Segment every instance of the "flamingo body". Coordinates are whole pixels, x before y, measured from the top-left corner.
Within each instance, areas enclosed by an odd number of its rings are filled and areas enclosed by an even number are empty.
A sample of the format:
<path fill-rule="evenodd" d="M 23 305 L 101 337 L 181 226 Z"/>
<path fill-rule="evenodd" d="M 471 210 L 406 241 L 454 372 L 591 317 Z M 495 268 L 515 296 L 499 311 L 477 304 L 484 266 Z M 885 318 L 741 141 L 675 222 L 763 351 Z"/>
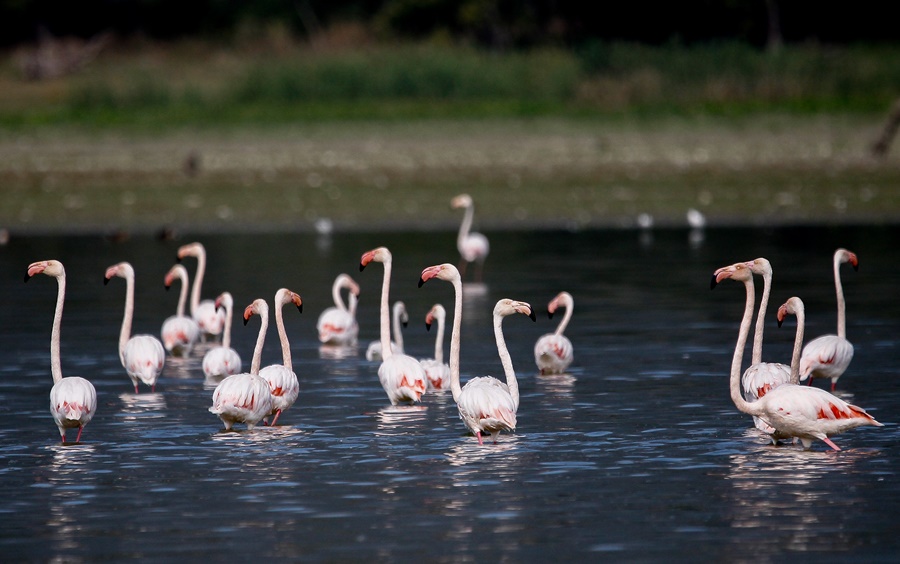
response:
<path fill-rule="evenodd" d="M 572 296 L 567 292 L 561 292 L 548 303 L 548 314 L 551 318 L 558 308 L 565 308 L 565 314 L 554 333 L 546 334 L 540 337 L 534 346 L 534 357 L 541 374 L 563 374 L 574 359 L 573 347 L 571 341 L 563 334 L 572 316 L 574 304 Z"/>
<path fill-rule="evenodd" d="M 222 380 L 215 389 L 213 395 L 213 405 L 208 409 L 212 413 L 218 415 L 223 422 L 226 430 L 231 430 L 235 423 L 245 423 L 249 431 L 273 410 L 273 399 L 269 389 L 269 384 L 257 374 L 242 373 L 229 376 Z"/>
<path fill-rule="evenodd" d="M 790 382 L 790 367 L 780 363 L 758 363 L 749 367 L 742 376 L 741 381 L 744 397 L 749 403 L 757 400 L 776 387 Z M 753 416 L 754 424 L 756 428 L 770 435 L 775 435 L 775 429 L 759 417 Z"/>
<path fill-rule="evenodd" d="M 434 359 L 421 359 L 420 363 L 425 373 L 430 389 L 437 390 L 445 390 L 449 389 L 449 385 L 450 369 L 448 364 Z"/>
<path fill-rule="evenodd" d="M 803 349 L 800 362 L 800 380 L 805 381 L 809 378 L 826 378 L 832 381 L 832 392 L 835 388 L 837 381 L 849 366 L 854 354 L 854 347 L 847 339 L 834 335 L 824 335 L 810 341 Z"/>
<path fill-rule="evenodd" d="M 174 356 L 188 357 L 199 337 L 200 329 L 193 317 L 185 316 L 184 313 L 188 290 L 188 277 L 186 269 L 181 265 L 175 264 L 165 276 L 164 281 L 167 290 L 176 277 L 181 281 L 181 286 L 176 314 L 167 318 L 162 325 L 161 334 L 164 349 Z"/>
<path fill-rule="evenodd" d="M 202 363 L 202 368 L 206 379 L 214 381 L 236 374 L 241 373 L 242 365 L 241 359 L 237 351 L 230 346 L 231 327 L 233 314 L 233 296 L 228 292 L 224 292 L 215 300 L 215 307 L 224 309 L 224 322 L 221 345 L 212 348 L 205 354 Z"/>
<path fill-rule="evenodd" d="M 517 407 L 509 391 L 508 386 L 491 376 L 471 378 L 462 388 L 457 403 L 459 415 L 465 426 L 477 436 L 480 445 L 482 442 L 482 435 L 486 433 L 491 435 L 493 442 L 497 441 L 500 431 L 514 431 L 516 427 L 516 415 Z"/>
<path fill-rule="evenodd" d="M 355 315 L 357 300 L 359 293 L 359 287 L 349 275 L 341 274 L 335 279 L 332 290 L 335 306 L 328 308 L 321 313 L 317 321 L 317 330 L 321 344 L 341 346 L 355 345 L 357 341 L 359 328 Z M 349 307 L 345 305 L 341 297 L 341 291 L 344 287 L 349 290 Z"/>

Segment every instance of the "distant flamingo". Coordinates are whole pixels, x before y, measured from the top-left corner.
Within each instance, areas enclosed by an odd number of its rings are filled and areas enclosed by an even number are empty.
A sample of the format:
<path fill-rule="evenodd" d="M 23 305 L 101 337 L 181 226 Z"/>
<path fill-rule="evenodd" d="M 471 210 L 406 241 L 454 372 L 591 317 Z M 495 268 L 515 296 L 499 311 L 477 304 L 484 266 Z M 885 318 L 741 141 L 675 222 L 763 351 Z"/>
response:
<path fill-rule="evenodd" d="M 517 421 L 516 416 L 519 403 L 518 385 L 510 356 L 502 332 L 502 319 L 517 312 L 524 314 L 535 320 L 535 316 L 529 304 L 508 299 L 498 301 L 493 311 L 493 319 L 495 338 L 506 378 L 506 384 L 492 377 L 477 377 L 471 379 L 460 389 L 460 340 L 462 308 L 462 282 L 458 268 L 448 263 L 425 268 L 420 276 L 419 287 L 434 277 L 452 283 L 455 293 L 454 320 L 452 330 L 450 352 L 450 387 L 461 418 L 468 429 L 474 433 L 480 446 L 482 442 L 482 433 L 489 433 L 495 444 L 501 431 L 515 431 Z"/>
<path fill-rule="evenodd" d="M 87 380 L 78 376 L 62 377 L 60 350 L 60 331 L 65 295 L 66 276 L 63 264 L 55 260 L 48 260 L 30 264 L 24 279 L 26 283 L 35 274 L 43 274 L 57 278 L 58 293 L 51 335 L 50 353 L 51 361 L 51 372 L 54 384 L 50 392 L 50 411 L 59 430 L 62 443 L 66 443 L 65 434 L 67 428 L 79 428 L 75 442 L 79 443 L 83 429 L 90 421 L 96 412 L 97 398 L 94 386 Z"/>
<path fill-rule="evenodd" d="M 216 309 L 224 308 L 225 317 L 221 345 L 210 349 L 204 356 L 202 363 L 202 369 L 207 380 L 216 380 L 240 373 L 242 368 L 241 358 L 235 349 L 230 346 L 231 332 L 233 313 L 233 296 L 228 292 L 223 292 L 215 301 Z"/>
<path fill-rule="evenodd" d="M 169 270 L 164 279 L 165 287 L 167 291 L 176 277 L 181 281 L 181 287 L 176 314 L 167 318 L 162 325 L 161 336 L 164 347 L 172 356 L 188 357 L 199 336 L 199 326 L 193 318 L 184 315 L 185 306 L 188 292 L 188 277 L 186 269 L 181 264 L 176 264 Z"/>
<path fill-rule="evenodd" d="M 430 359 L 421 359 L 420 363 L 425 371 L 431 389 L 440 390 L 447 390 L 449 385 L 450 369 L 448 364 L 443 362 L 443 344 L 445 329 L 446 310 L 441 304 L 434 304 L 426 316 L 426 327 L 429 331 L 435 319 L 437 322 L 437 328 L 434 357 Z"/>
<path fill-rule="evenodd" d="M 211 338 L 216 339 L 222 333 L 224 325 L 224 317 L 222 312 L 217 311 L 214 302 L 210 300 L 200 301 L 201 289 L 206 267 L 206 252 L 204 247 L 199 241 L 181 246 L 177 254 L 177 261 L 181 262 L 184 257 L 191 256 L 196 258 L 198 263 L 192 289 L 190 307 L 192 316 L 200 327 L 202 340 L 206 341 Z"/>
<path fill-rule="evenodd" d="M 328 308 L 321 313 L 317 322 L 317 329 L 321 344 L 345 346 L 356 344 L 359 328 L 355 315 L 360 288 L 356 282 L 347 274 L 339 274 L 333 284 L 332 293 L 335 306 Z M 342 300 L 341 291 L 345 287 L 349 290 L 348 297 L 349 308 Z"/>
<path fill-rule="evenodd" d="M 275 425 L 281 413 L 293 405 L 299 394 L 299 384 L 297 376 L 293 370 L 290 346 L 284 326 L 282 311 L 285 304 L 294 304 L 302 314 L 302 300 L 299 295 L 285 288 L 281 288 L 277 292 L 275 298 L 275 313 L 277 329 L 282 350 L 283 363 L 270 365 L 260 370 L 259 375 L 268 383 L 273 399 L 273 407 L 270 415 L 275 414 L 270 426 Z"/>
<path fill-rule="evenodd" d="M 393 338 L 390 343 L 393 354 L 404 354 L 404 342 L 401 327 L 406 327 L 408 324 L 408 314 L 406 308 L 405 303 L 401 301 L 396 301 L 393 306 L 392 311 L 392 332 Z M 372 361 L 383 360 L 382 347 L 381 339 L 370 342 L 367 348 L 366 355 L 367 360 Z"/>
<path fill-rule="evenodd" d="M 412 402 L 418 402 L 427 389 L 427 379 L 420 363 L 413 357 L 400 353 L 394 353 L 391 347 L 389 328 L 388 303 L 392 265 L 392 255 L 386 247 L 380 247 L 362 254 L 360 265 L 360 272 L 371 262 L 381 262 L 384 266 L 384 271 L 380 307 L 380 333 L 383 361 L 378 370 L 379 379 L 392 404 Z"/>
<path fill-rule="evenodd" d="M 126 293 L 125 306 L 119 341 L 119 354 L 121 362 L 133 384 L 136 393 L 138 393 L 138 385 L 141 381 L 150 386 L 155 393 L 155 385 L 164 367 L 166 354 L 163 345 L 156 337 L 146 334 L 131 336 L 134 304 L 134 270 L 129 262 L 121 262 L 108 268 L 105 273 L 104 284 L 107 284 L 112 277 L 117 276 L 126 280 Z"/>
<path fill-rule="evenodd" d="M 246 308 L 243 315 L 245 324 L 253 314 L 260 315 L 261 323 L 252 359 L 250 372 L 237 374 L 226 377 L 215 389 L 212 396 L 213 404 L 208 410 L 212 413 L 218 415 L 223 422 L 226 430 L 231 430 L 235 423 L 246 423 L 248 431 L 252 429 L 273 410 L 273 398 L 267 382 L 259 376 L 262 349 L 268 324 L 268 306 L 264 300 L 258 298 Z"/>
<path fill-rule="evenodd" d="M 853 346 L 846 338 L 845 302 L 840 275 L 840 267 L 842 263 L 848 262 L 853 266 L 854 270 L 858 270 L 858 260 L 856 254 L 840 247 L 835 253 L 833 260 L 833 267 L 837 301 L 837 335 L 827 335 L 821 336 L 807 343 L 802 352 L 799 371 L 801 381 L 808 379 L 811 386 L 813 378 L 831 378 L 831 391 L 835 391 L 837 381 L 846 370 L 851 362 L 854 352 Z"/>
<path fill-rule="evenodd" d="M 462 277 L 465 273 L 467 263 L 475 262 L 477 267 L 475 279 L 478 283 L 482 280 L 483 266 L 490 249 L 488 240 L 483 234 L 470 231 L 473 222 L 474 212 L 474 205 L 471 196 L 467 194 L 460 194 L 451 200 L 452 209 L 465 208 L 465 213 L 458 233 L 457 244 L 461 258 L 460 269 Z"/>
<path fill-rule="evenodd" d="M 536 343 L 534 349 L 534 357 L 541 374 L 563 374 L 573 360 L 573 347 L 571 341 L 563 334 L 572 316 L 574 304 L 572 296 L 567 292 L 560 292 L 548 305 L 548 314 L 550 319 L 558 308 L 563 306 L 566 310 L 564 316 L 554 333 L 541 336 Z"/>
<path fill-rule="evenodd" d="M 809 449 L 814 439 L 821 440 L 835 450 L 841 450 L 828 437 L 862 425 L 883 426 L 860 407 L 848 404 L 824 390 L 787 383 L 770 390 L 755 402 L 748 402 L 742 397 L 740 389 L 740 370 L 743 358 L 743 353 L 753 316 L 754 292 L 752 273 L 744 262 L 717 270 L 716 283 L 728 278 L 745 283 L 747 298 L 731 369 L 730 383 L 731 397 L 736 407 L 742 412 L 759 417 L 775 429 L 776 435 L 781 438 L 796 437 L 800 439 L 805 449 Z M 798 357 L 799 344 L 802 340 L 802 312 L 798 317 L 798 333 L 792 361 L 792 371 L 799 370 Z M 790 311 L 802 311 L 802 301 L 798 309 L 797 301 L 789 301 Z"/>

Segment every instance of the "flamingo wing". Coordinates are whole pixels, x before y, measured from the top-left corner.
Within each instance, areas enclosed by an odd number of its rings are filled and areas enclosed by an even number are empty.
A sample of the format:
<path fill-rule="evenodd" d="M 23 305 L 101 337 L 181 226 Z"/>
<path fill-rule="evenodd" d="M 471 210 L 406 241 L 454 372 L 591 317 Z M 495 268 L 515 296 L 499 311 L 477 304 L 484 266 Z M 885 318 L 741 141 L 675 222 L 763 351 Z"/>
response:
<path fill-rule="evenodd" d="M 539 338 L 535 345 L 534 349 L 535 361 L 542 374 L 558 374 L 564 372 L 572 362 L 574 357 L 572 343 L 565 335 L 547 334 Z"/>
<path fill-rule="evenodd" d="M 235 422 L 242 422 L 247 424 L 248 428 L 252 428 L 272 411 L 273 401 L 268 383 L 259 376 L 246 373 L 242 373 L 227 377 L 215 388 L 213 395 L 213 405 L 209 408 L 210 412 L 218 415 L 226 425 L 226 429 L 230 429 Z"/>
<path fill-rule="evenodd" d="M 358 324 L 353 315 L 346 311 L 343 311 L 335 307 L 331 307 L 322 312 L 317 322 L 317 328 L 320 342 L 324 344 L 351 344 L 356 341 L 358 333 Z"/>
<path fill-rule="evenodd" d="M 483 432 L 488 432 L 493 434 L 502 430 L 509 431 L 516 429 L 516 408 L 506 385 L 493 377 L 477 377 L 468 381 L 461 391 L 459 398 L 458 405 L 460 416 L 469 429 L 476 433 Z"/>
<path fill-rule="evenodd" d="M 265 367 L 260 371 L 259 376 L 267 382 L 273 401 L 273 405 L 272 412 L 286 410 L 295 402 L 299 394 L 299 382 L 297 376 L 293 371 L 288 369 L 284 365 L 276 364 Z"/>
<path fill-rule="evenodd" d="M 242 368 L 242 363 L 239 355 L 233 348 L 220 346 L 210 349 L 204 356 L 202 363 L 202 369 L 206 378 L 225 377 L 240 373 Z"/>
<path fill-rule="evenodd" d="M 759 363 L 749 367 L 743 374 L 741 379 L 744 396 L 747 401 L 754 401 L 762 397 L 770 390 L 782 384 L 790 382 L 790 367 L 780 363 Z"/>
<path fill-rule="evenodd" d="M 127 342 L 123 354 L 123 362 L 127 373 L 134 380 L 139 380 L 150 386 L 154 386 L 163 369 L 165 361 L 165 350 L 161 342 L 151 335 L 136 335 Z"/>
<path fill-rule="evenodd" d="M 825 335 L 811 341 L 805 345 L 801 354 L 800 367 L 800 380 L 804 381 L 811 376 L 835 380 L 845 372 L 851 361 L 854 353 L 853 345 L 847 340 L 836 335 Z"/>
<path fill-rule="evenodd" d="M 75 376 L 64 378 L 53 386 L 50 393 L 51 413 L 64 438 L 64 428 L 83 427 L 91 420 L 96 411 L 97 403 L 97 397 L 95 388 L 89 381 L 80 377 Z"/>
<path fill-rule="evenodd" d="M 427 389 L 427 380 L 424 369 L 416 359 L 404 354 L 395 354 L 388 359 L 383 361 L 378 371 L 379 379 L 392 404 L 408 402 L 418 402 Z"/>

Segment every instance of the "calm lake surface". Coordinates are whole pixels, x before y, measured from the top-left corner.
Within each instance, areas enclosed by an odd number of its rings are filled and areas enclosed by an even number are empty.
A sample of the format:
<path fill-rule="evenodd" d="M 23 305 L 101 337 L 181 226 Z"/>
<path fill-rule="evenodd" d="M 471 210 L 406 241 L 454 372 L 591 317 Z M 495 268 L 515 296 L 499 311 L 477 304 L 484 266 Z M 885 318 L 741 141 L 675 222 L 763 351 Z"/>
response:
<path fill-rule="evenodd" d="M 209 259 L 203 297 L 230 290 L 239 309 L 286 286 L 304 297 L 304 313 L 284 310 L 301 391 L 296 404 L 281 416 L 278 427 L 227 433 L 211 412 L 211 388 L 204 384 L 199 351 L 187 360 L 169 360 L 155 393 L 134 393 L 116 354 L 125 290 L 124 281 L 101 284 L 105 267 L 129 260 L 137 271 L 136 332 L 158 334 L 163 319 L 174 312 L 178 290 L 163 291 L 163 276 L 173 263 L 177 246 L 196 239 L 187 233 L 172 243 L 141 236 L 116 244 L 99 237 L 24 237 L 0 248 L 0 414 L 0 561 L 194 560 L 426 561 L 643 561 L 894 560 L 900 548 L 896 517 L 900 514 L 900 389 L 897 368 L 900 317 L 898 227 L 829 228 L 687 230 L 488 233 L 492 245 L 483 287 L 466 290 L 462 348 L 462 376 L 502 375 L 490 324 L 492 305 L 503 296 L 530 302 L 539 315 L 536 324 L 522 316 L 508 317 L 503 325 L 522 390 L 518 431 L 480 447 L 462 426 L 449 392 L 426 394 L 419 409 L 392 409 L 363 350 L 377 336 L 377 307 L 383 269 L 378 263 L 358 272 L 360 254 L 382 244 L 394 252 L 392 298 L 405 300 L 412 320 L 403 333 L 408 354 L 432 356 L 434 332 L 425 332 L 424 315 L 436 301 L 452 310 L 452 287 L 437 280 L 417 289 L 420 269 L 440 262 L 457 262 L 454 233 L 279 234 L 202 235 Z M 805 300 L 808 338 L 835 331 L 835 301 L 831 264 L 835 248 L 845 247 L 859 254 L 860 270 L 843 267 L 849 338 L 856 348 L 852 365 L 838 383 L 838 395 L 866 409 L 886 426 L 859 428 L 833 438 L 843 451 L 834 453 L 819 441 L 807 453 L 792 445 L 771 447 L 729 399 L 728 375 L 744 300 L 743 285 L 726 281 L 710 292 L 710 274 L 720 266 L 764 255 L 776 270 L 763 360 L 789 362 L 795 322 L 776 327 L 775 311 L 790 295 Z M 97 388 L 99 406 L 79 445 L 62 445 L 49 412 L 49 340 L 57 286 L 48 276 L 21 282 L 30 261 L 57 258 L 68 268 L 68 294 L 62 328 L 63 374 L 87 377 Z M 315 319 L 331 302 L 330 283 L 343 271 L 362 284 L 359 349 L 339 359 L 322 353 L 315 338 Z M 566 376 L 537 376 L 532 350 L 539 335 L 554 331 L 558 318 L 547 320 L 545 305 L 562 289 L 573 294 L 576 308 L 567 332 L 575 347 L 575 362 Z M 259 321 L 244 327 L 236 313 L 232 342 L 248 366 Z M 281 362 L 273 322 L 262 364 Z M 197 262 L 185 259 L 192 277 Z"/>

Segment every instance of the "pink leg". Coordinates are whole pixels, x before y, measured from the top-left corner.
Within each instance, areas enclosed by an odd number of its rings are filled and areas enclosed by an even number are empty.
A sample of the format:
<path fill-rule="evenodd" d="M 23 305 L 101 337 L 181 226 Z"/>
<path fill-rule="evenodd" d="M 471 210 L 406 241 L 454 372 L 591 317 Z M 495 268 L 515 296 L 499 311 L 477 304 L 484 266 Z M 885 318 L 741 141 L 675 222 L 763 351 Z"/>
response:
<path fill-rule="evenodd" d="M 281 413 L 281 410 L 277 410 L 274 417 L 272 421 L 269 425 L 274 427 Z"/>
<path fill-rule="evenodd" d="M 61 443 L 64 444 L 65 444 L 65 432 L 61 433 Z"/>
<path fill-rule="evenodd" d="M 812 386 L 813 378 L 811 375 L 808 379 L 808 386 Z"/>
<path fill-rule="evenodd" d="M 155 382 L 152 386 L 151 384 L 151 392 L 154 393 L 155 393 Z"/>
<path fill-rule="evenodd" d="M 134 388 L 135 394 L 138 394 L 139 392 L 138 385 L 136 384 L 135 383 Z"/>
<path fill-rule="evenodd" d="M 827 437 L 821 439 L 832 448 L 836 451 L 841 451 L 841 449 Z"/>
<path fill-rule="evenodd" d="M 476 433 L 475 434 L 478 441 L 478 444 L 481 445 L 483 444 L 482 437 L 480 431 L 476 431 Z"/>
<path fill-rule="evenodd" d="M 831 392 L 834 393 L 836 386 L 836 381 L 832 381 L 831 388 Z"/>
<path fill-rule="evenodd" d="M 78 432 L 75 443 L 79 443 L 80 442 L 80 438 L 84 427 L 82 426 L 80 426 Z"/>

